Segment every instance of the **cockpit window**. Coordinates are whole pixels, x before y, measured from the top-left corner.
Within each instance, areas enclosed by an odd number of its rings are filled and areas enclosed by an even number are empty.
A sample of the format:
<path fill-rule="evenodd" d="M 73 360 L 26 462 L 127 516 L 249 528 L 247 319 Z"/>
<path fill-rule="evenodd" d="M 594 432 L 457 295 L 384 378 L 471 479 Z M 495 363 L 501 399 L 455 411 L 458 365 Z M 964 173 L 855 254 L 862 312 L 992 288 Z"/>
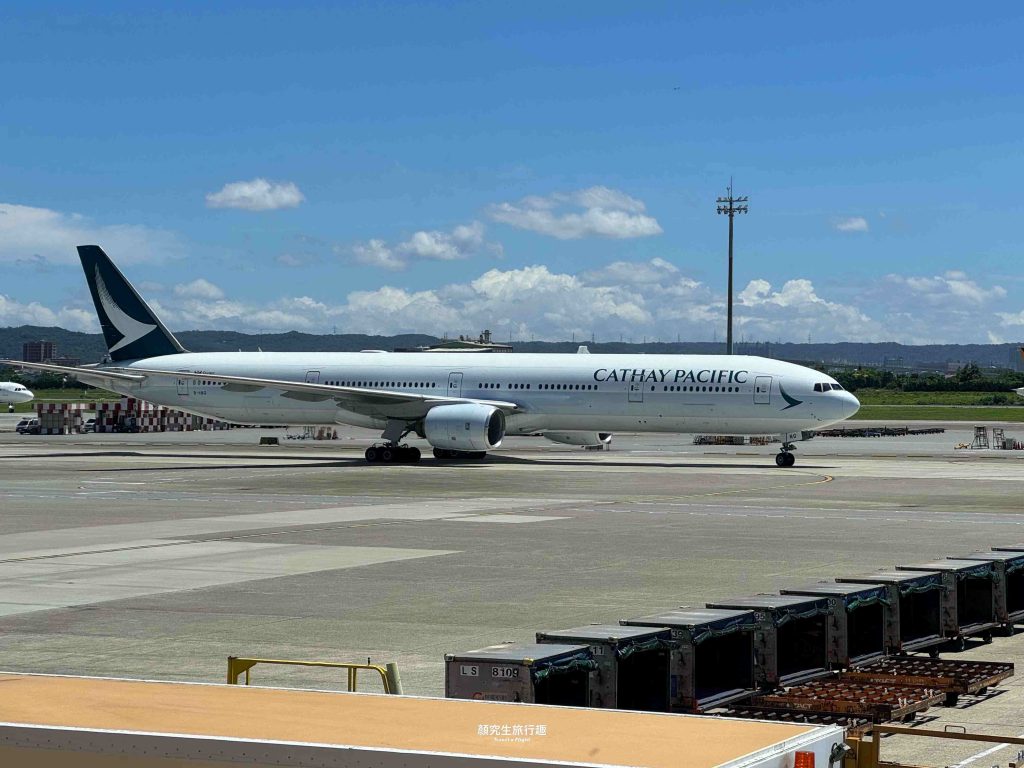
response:
<path fill-rule="evenodd" d="M 832 385 L 832 389 L 842 391 L 843 387 L 837 383 L 833 383 Z"/>

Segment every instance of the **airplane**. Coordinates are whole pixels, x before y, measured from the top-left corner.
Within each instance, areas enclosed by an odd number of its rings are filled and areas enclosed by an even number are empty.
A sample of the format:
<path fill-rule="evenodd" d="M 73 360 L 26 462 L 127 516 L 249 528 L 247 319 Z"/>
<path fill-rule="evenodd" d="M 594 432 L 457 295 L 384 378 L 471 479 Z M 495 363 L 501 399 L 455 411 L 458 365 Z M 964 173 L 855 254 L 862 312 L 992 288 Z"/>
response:
<path fill-rule="evenodd" d="M 272 425 L 351 425 L 382 430 L 382 442 L 365 450 L 367 462 L 414 463 L 422 457 L 419 448 L 402 442 L 411 434 L 426 440 L 438 460 L 481 459 L 508 436 L 542 434 L 552 442 L 583 446 L 602 446 L 614 432 L 744 434 L 778 434 L 782 445 L 775 462 L 780 467 L 793 467 L 795 444 L 807 431 L 827 427 L 856 413 L 860 402 L 828 375 L 791 363 L 753 356 L 729 355 L 393 353 L 376 350 L 351 353 L 315 352 L 187 352 L 98 245 L 84 245 L 77 248 L 109 352 L 101 363 L 80 368 L 13 361 L 11 365 L 72 375 L 85 383 L 198 415 L 234 423 Z"/>
<path fill-rule="evenodd" d="M 13 382 L 0 382 L 0 402 L 6 402 L 8 405 L 8 412 L 13 411 L 14 404 L 29 402 L 34 398 L 34 393 L 23 385 Z"/>

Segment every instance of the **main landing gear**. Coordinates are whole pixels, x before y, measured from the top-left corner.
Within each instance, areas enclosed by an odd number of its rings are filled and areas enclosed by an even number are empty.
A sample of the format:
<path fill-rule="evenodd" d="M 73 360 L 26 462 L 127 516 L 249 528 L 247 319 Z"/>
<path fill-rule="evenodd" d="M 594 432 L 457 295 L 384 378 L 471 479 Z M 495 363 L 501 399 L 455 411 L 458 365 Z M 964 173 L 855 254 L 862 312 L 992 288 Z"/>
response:
<path fill-rule="evenodd" d="M 797 449 L 792 442 L 784 440 L 780 452 L 776 455 L 775 460 L 778 467 L 788 468 L 795 466 L 795 455 L 791 452 Z"/>
<path fill-rule="evenodd" d="M 417 463 L 421 457 L 421 453 L 418 448 L 405 445 L 386 443 L 382 446 L 374 445 L 365 450 L 365 460 L 370 463 L 401 463 L 408 464 Z"/>

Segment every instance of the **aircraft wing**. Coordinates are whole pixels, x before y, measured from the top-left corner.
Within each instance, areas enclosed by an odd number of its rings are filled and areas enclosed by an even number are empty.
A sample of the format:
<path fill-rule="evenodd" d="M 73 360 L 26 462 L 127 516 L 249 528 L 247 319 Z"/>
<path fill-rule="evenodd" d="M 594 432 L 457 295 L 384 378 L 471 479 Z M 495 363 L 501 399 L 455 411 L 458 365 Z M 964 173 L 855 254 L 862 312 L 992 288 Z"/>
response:
<path fill-rule="evenodd" d="M 250 393 L 265 389 L 278 391 L 286 398 L 310 402 L 334 400 L 339 408 L 357 413 L 383 418 L 409 419 L 422 417 L 431 408 L 440 405 L 471 402 L 490 405 L 508 413 L 519 411 L 519 406 L 513 402 L 464 398 L 365 388 L 347 387 L 313 383 L 216 374 L 204 372 L 177 372 L 132 367 L 118 370 L 145 377 L 188 378 L 199 378 L 223 384 L 226 391 L 242 393 Z"/>
<path fill-rule="evenodd" d="M 226 392 L 251 393 L 263 390 L 274 390 L 291 399 L 312 402 L 334 400 L 339 408 L 361 414 L 380 418 L 413 419 L 421 418 L 434 406 L 461 403 L 479 403 L 495 407 L 507 413 L 518 411 L 520 406 L 512 402 L 443 396 L 365 388 L 345 387 L 322 384 L 206 373 L 135 368 L 107 368 L 73 367 L 5 360 L 0 360 L 2 364 L 73 376 L 87 384 L 109 388 L 111 384 L 139 384 L 151 378 L 199 378 L 223 384 Z"/>
<path fill-rule="evenodd" d="M 140 383 L 146 379 L 142 375 L 117 372 L 99 368 L 62 366 L 42 363 L 33 363 L 10 360 L 0 360 L 0 364 L 58 374 L 71 375 L 86 384 L 97 387 L 110 389 L 113 383 Z"/>

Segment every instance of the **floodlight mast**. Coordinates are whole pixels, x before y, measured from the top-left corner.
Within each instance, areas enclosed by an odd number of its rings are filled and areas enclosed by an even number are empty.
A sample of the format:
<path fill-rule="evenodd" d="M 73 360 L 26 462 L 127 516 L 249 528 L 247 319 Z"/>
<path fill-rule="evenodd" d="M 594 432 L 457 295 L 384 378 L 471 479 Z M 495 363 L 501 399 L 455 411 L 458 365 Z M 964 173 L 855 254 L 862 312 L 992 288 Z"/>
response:
<path fill-rule="evenodd" d="M 733 194 L 732 177 L 725 197 L 717 197 L 717 214 L 727 214 L 729 219 L 728 242 L 727 336 L 727 347 L 726 354 L 733 355 L 733 255 L 734 227 L 733 222 L 735 214 L 748 213 L 748 196 L 736 197 Z"/>

